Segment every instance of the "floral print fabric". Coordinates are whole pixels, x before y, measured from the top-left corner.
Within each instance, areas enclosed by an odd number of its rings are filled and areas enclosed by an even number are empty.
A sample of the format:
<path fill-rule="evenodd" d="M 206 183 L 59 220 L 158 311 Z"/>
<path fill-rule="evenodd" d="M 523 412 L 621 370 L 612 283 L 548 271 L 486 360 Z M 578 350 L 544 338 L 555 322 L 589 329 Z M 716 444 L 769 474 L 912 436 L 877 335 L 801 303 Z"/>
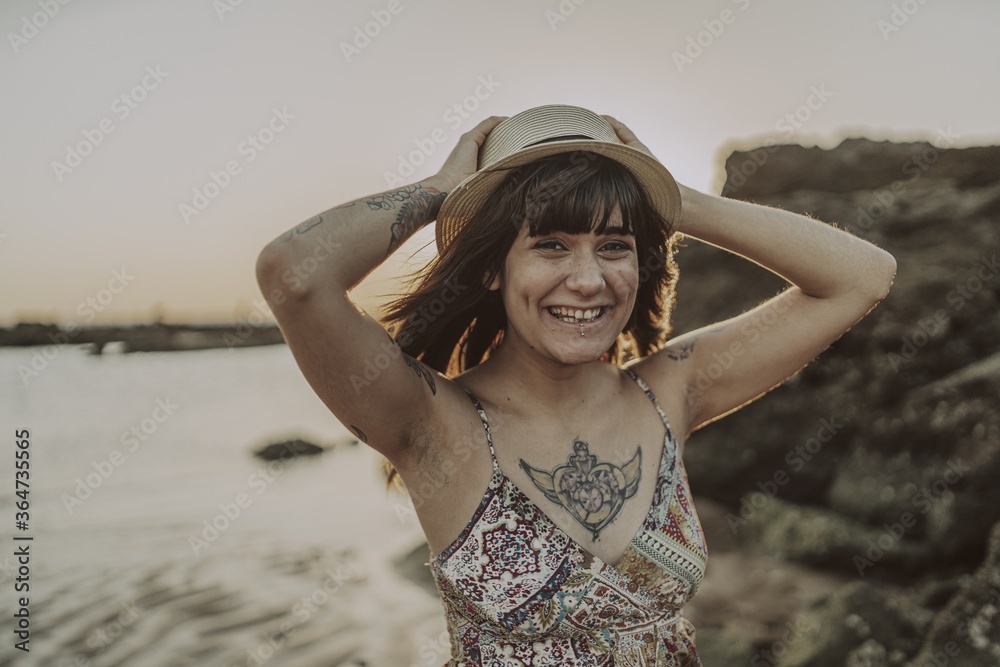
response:
<path fill-rule="evenodd" d="M 644 522 L 617 565 L 607 564 L 570 538 L 500 470 L 496 460 L 487 415 L 478 399 L 467 391 L 482 419 L 493 462 L 493 475 L 479 507 L 459 537 L 429 563 L 445 609 L 453 654 L 446 667 L 504 667 L 542 665 L 641 667 L 700 667 L 693 625 L 681 615 L 682 606 L 694 596 L 705 572 L 707 545 L 691 497 L 677 442 L 663 411 L 645 382 L 630 369 L 624 369 L 652 401 L 666 429 L 664 444 L 653 501 Z"/>

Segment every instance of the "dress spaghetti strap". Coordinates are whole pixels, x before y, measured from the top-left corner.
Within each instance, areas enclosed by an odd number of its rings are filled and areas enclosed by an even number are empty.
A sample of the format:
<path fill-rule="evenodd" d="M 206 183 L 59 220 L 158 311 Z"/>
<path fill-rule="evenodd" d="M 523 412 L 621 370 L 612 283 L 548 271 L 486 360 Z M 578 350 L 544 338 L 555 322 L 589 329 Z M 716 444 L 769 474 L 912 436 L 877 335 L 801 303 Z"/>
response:
<path fill-rule="evenodd" d="M 493 444 L 491 432 L 487 416 L 484 408 L 478 399 L 468 388 L 461 387 L 471 399 L 482 421 L 484 428 L 494 467 L 499 468 L 496 458 Z"/>
<path fill-rule="evenodd" d="M 624 372 L 630 376 L 638 385 L 652 402 L 654 406 L 669 434 L 673 436 L 668 419 L 665 413 L 651 390 L 641 377 L 638 376 L 635 372 L 628 368 L 623 368 Z"/>

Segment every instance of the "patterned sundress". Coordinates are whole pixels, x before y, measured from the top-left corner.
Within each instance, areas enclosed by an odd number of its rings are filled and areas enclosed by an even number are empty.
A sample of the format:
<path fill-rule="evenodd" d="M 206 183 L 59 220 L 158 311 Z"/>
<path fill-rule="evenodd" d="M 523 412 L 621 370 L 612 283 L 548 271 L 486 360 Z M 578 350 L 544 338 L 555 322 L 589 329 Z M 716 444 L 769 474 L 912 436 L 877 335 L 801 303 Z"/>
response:
<path fill-rule="evenodd" d="M 644 381 L 630 369 L 624 369 L 651 400 L 666 429 L 664 444 L 653 501 L 646 518 L 617 565 L 606 563 L 569 537 L 501 471 L 496 458 L 487 416 L 479 400 L 466 389 L 482 420 L 493 463 L 493 475 L 480 504 L 463 532 L 441 553 L 431 556 L 429 565 L 444 606 L 451 644 L 451 659 L 444 667 L 505 667 L 534 665 L 644 667 L 700 667 L 693 624 L 681 615 L 682 607 L 693 597 L 703 577 L 707 560 L 705 539 L 691 496 L 677 441 L 662 408 Z"/>

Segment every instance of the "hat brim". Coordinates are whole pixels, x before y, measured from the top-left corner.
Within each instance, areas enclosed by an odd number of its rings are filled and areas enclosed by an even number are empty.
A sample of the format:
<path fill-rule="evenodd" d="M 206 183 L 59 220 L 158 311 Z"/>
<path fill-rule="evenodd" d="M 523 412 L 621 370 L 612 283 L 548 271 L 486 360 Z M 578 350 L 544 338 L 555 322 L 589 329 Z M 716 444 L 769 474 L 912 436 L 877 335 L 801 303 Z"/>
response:
<path fill-rule="evenodd" d="M 614 144 L 606 141 L 573 139 L 562 141 L 550 141 L 525 148 L 495 162 L 471 175 L 450 192 L 442 204 L 437 218 L 435 235 L 439 254 L 443 254 L 460 230 L 477 212 L 506 176 L 510 169 L 550 155 L 580 151 L 589 151 L 611 158 L 626 167 L 646 194 L 651 204 L 667 222 L 675 230 L 681 214 L 681 196 L 676 182 L 664 165 L 646 153 L 622 144 Z"/>

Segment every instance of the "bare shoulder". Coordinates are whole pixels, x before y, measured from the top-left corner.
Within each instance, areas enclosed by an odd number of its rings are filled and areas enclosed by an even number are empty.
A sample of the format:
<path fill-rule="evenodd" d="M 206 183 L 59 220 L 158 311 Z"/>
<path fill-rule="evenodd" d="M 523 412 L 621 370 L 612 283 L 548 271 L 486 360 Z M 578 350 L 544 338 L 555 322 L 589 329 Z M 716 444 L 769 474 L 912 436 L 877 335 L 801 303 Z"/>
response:
<path fill-rule="evenodd" d="M 622 367 L 632 371 L 642 379 L 649 388 L 666 415 L 672 432 L 678 441 L 682 453 L 689 434 L 689 409 L 685 391 L 686 379 L 678 366 L 682 359 L 673 359 L 662 350 L 656 355 L 652 355 L 633 360 Z M 680 353 L 672 354 L 679 357 Z"/>

